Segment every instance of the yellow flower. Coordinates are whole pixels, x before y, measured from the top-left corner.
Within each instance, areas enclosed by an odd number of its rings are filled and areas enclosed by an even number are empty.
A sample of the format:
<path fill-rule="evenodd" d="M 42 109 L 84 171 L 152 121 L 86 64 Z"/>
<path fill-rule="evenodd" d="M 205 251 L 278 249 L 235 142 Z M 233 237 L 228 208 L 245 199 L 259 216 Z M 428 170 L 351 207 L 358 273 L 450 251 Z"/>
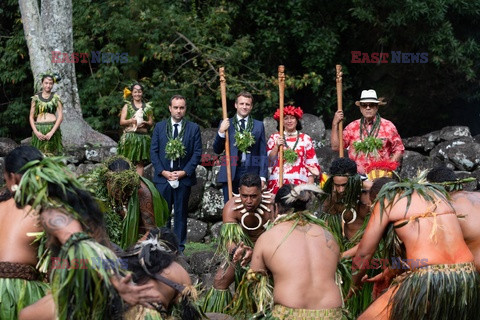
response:
<path fill-rule="evenodd" d="M 124 99 L 127 99 L 131 94 L 131 92 L 126 86 L 123 91 L 123 95 Z"/>

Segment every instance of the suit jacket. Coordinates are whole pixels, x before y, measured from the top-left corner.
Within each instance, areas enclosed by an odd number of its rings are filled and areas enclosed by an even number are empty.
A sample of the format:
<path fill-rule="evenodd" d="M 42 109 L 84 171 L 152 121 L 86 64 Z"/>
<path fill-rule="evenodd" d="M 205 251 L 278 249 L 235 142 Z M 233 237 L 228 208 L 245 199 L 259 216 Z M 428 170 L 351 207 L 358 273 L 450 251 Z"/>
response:
<path fill-rule="evenodd" d="M 186 150 L 186 155 L 180 159 L 180 170 L 186 171 L 186 176 L 178 181 L 186 186 L 192 186 L 196 184 L 196 177 L 195 170 L 201 159 L 202 147 L 201 136 L 199 126 L 195 123 L 183 119 L 182 124 L 185 128 L 184 135 L 182 141 Z M 153 178 L 153 182 L 162 184 L 167 183 L 167 179 L 160 173 L 164 170 L 171 171 L 171 160 L 166 159 L 165 147 L 168 141 L 166 126 L 171 124 L 170 118 L 169 118 L 156 124 L 152 137 L 150 152 L 152 164 L 155 170 Z"/>
<path fill-rule="evenodd" d="M 247 173 L 255 173 L 268 180 L 268 162 L 267 158 L 265 132 L 263 122 L 253 119 L 253 127 L 252 131 L 256 142 L 247 151 L 245 164 Z M 232 176 L 232 180 L 235 176 L 236 168 L 236 163 L 235 159 L 238 159 L 238 150 L 235 144 L 235 129 L 233 125 L 233 118 L 230 118 L 230 125 L 228 130 L 230 145 L 230 154 L 233 159 L 231 168 Z M 217 134 L 213 146 L 214 153 L 220 154 L 224 152 L 225 146 L 225 138 L 220 137 L 217 130 Z M 227 183 L 227 177 L 225 161 L 221 161 L 222 164 L 217 178 L 218 182 Z"/>

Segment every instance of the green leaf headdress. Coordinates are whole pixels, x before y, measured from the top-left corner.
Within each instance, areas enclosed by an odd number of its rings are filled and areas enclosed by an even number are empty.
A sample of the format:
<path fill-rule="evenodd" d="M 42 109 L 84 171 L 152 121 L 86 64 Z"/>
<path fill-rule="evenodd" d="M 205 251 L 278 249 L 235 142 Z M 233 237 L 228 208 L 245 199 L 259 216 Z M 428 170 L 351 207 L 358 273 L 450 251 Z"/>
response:
<path fill-rule="evenodd" d="M 76 193 L 74 188 L 83 189 L 83 188 L 66 166 L 64 157 L 45 157 L 41 160 L 34 160 L 29 162 L 19 170 L 25 171 L 19 184 L 19 188 L 15 193 L 15 201 L 21 206 L 31 205 L 32 210 L 39 210 L 51 207 L 58 207 L 63 206 L 71 213 L 77 215 L 69 205 L 65 203 L 61 203 L 56 199 L 52 198 L 49 194 L 48 185 L 51 184 L 57 185 L 65 194 L 69 191 Z"/>
<path fill-rule="evenodd" d="M 38 79 L 39 80 L 35 81 L 34 87 L 35 93 L 37 93 L 41 91 L 42 89 L 41 85 L 44 78 L 47 77 L 51 77 L 53 80 L 54 84 L 57 84 L 60 80 L 61 82 L 61 77 L 58 73 L 54 73 L 50 71 L 46 71 L 46 72 L 41 73 L 38 75 Z"/>
<path fill-rule="evenodd" d="M 417 176 L 411 179 L 406 179 L 400 182 L 393 181 L 386 184 L 382 187 L 375 200 L 373 203 L 380 202 L 380 218 L 383 219 L 383 214 L 386 209 L 391 208 L 399 201 L 404 198 L 407 198 L 407 203 L 405 211 L 405 217 L 411 204 L 412 194 L 416 192 L 420 196 L 426 201 L 434 204 L 438 198 L 448 200 L 449 196 L 443 185 L 428 182 L 426 178 L 427 170 L 423 170 L 417 174 Z"/>

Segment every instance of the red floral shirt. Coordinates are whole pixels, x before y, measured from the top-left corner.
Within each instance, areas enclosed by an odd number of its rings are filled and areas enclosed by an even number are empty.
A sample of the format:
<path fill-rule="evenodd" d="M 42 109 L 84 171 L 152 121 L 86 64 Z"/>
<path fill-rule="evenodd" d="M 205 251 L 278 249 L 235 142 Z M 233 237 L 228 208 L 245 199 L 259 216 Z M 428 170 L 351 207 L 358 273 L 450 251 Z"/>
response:
<path fill-rule="evenodd" d="M 344 147 L 348 149 L 349 158 L 353 160 L 357 163 L 357 171 L 363 175 L 365 172 L 365 168 L 369 163 L 370 161 L 377 160 L 388 160 L 394 153 L 399 152 L 403 153 L 405 149 L 400 136 L 396 128 L 392 122 L 386 119 L 380 118 L 380 127 L 376 138 L 382 139 L 383 147 L 378 152 L 378 157 L 370 154 L 366 156 L 362 153 L 356 153 L 352 142 L 360 141 L 360 119 L 356 120 L 351 123 L 344 129 L 343 134 Z M 368 124 L 367 130 L 371 130 L 372 124 Z"/>
<path fill-rule="evenodd" d="M 298 143 L 296 144 L 295 151 L 298 156 L 295 163 L 288 163 L 284 162 L 283 180 L 284 180 L 283 184 L 294 184 L 296 185 L 308 182 L 308 177 L 312 176 L 312 171 L 316 175 L 320 175 L 321 171 L 311 137 L 301 132 L 298 136 Z M 278 182 L 279 176 L 279 172 L 278 159 L 270 162 L 269 165 L 270 174 L 267 188 L 272 189 L 272 193 L 276 194 L 279 188 Z M 267 144 L 267 154 L 269 154 L 275 146 L 276 139 L 280 137 L 279 133 L 274 133 L 269 137 Z M 294 147 L 297 137 L 286 137 L 286 143 L 290 149 Z"/>

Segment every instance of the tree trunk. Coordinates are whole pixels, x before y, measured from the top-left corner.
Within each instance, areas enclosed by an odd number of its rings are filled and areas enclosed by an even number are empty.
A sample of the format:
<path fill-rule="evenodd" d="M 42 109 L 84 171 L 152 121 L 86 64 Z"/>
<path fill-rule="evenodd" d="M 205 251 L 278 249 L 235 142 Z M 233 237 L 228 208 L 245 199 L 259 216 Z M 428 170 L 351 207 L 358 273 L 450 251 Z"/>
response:
<path fill-rule="evenodd" d="M 82 146 L 86 144 L 108 146 L 115 146 L 116 144 L 112 139 L 92 129 L 83 119 L 78 92 L 74 63 L 52 63 L 52 51 L 59 51 L 63 53 L 73 54 L 72 4 L 71 0 L 42 0 L 40 12 L 37 0 L 19 0 L 19 4 L 29 53 L 31 66 L 35 82 L 41 82 L 39 75 L 47 71 L 59 74 L 62 79 L 53 89 L 60 96 L 63 103 L 63 114 L 64 118 L 61 126 L 63 143 L 65 147 L 74 146 Z"/>

